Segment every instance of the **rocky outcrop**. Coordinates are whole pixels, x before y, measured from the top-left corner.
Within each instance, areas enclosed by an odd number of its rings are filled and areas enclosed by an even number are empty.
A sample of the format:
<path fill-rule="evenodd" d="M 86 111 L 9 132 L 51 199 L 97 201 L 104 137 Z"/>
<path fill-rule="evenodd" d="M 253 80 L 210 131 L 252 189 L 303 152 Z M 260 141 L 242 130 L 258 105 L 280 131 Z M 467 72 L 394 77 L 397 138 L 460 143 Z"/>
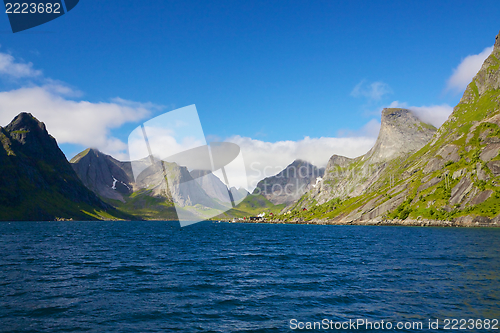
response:
<path fill-rule="evenodd" d="M 363 156 L 362 160 L 372 164 L 387 161 L 411 152 L 415 152 L 429 142 L 436 130 L 434 126 L 424 123 L 417 118 L 410 110 L 397 108 L 387 108 L 382 111 L 381 122 L 381 128 L 376 142 L 374 146 L 367 154 Z"/>
<path fill-rule="evenodd" d="M 323 179 L 317 185 L 308 192 L 306 200 L 310 207 L 311 203 L 323 204 L 335 198 L 343 199 L 361 195 L 371 189 L 383 186 L 381 177 L 387 176 L 386 171 L 396 159 L 405 157 L 423 147 L 432 137 L 436 130 L 433 126 L 422 122 L 409 110 L 396 108 L 382 110 L 381 128 L 375 144 L 367 154 L 354 159 L 333 155 L 328 162 Z M 393 177 L 388 177 L 387 182 L 394 182 Z"/>

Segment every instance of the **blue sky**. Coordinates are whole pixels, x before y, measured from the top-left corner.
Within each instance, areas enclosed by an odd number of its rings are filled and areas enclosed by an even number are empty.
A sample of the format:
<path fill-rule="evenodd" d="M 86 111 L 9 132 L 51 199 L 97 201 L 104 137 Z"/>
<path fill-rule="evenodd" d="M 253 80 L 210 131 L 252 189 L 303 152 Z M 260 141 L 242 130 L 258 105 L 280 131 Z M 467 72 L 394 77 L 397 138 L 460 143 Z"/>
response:
<path fill-rule="evenodd" d="M 29 111 L 46 123 L 69 158 L 91 144 L 118 157 L 124 157 L 124 144 L 130 131 L 143 121 L 170 110 L 195 103 L 206 137 L 225 139 L 231 137 L 258 150 L 271 149 L 289 151 L 283 157 L 283 165 L 293 158 L 309 155 L 298 152 L 308 150 L 309 145 L 318 145 L 324 153 L 313 162 L 324 165 L 331 153 L 362 154 L 374 141 L 359 141 L 351 147 L 347 141 L 320 144 L 314 139 L 348 137 L 374 139 L 382 107 L 392 105 L 428 108 L 422 112 L 447 112 L 460 100 L 463 84 L 447 82 L 466 57 L 479 54 L 492 45 L 500 27 L 500 1 L 492 1 L 175 1 L 82 0 L 68 15 L 22 33 L 11 34 L 7 15 L 0 15 L 0 53 L 4 57 L 0 61 L 0 120 L 4 126 L 20 111 Z"/>

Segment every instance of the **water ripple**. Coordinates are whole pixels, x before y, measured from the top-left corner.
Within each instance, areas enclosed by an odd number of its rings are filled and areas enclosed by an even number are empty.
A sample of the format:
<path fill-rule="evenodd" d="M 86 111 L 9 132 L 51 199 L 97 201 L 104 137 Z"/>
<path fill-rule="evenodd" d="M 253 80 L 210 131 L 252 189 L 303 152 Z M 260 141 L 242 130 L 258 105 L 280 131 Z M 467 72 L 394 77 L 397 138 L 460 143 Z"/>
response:
<path fill-rule="evenodd" d="M 374 320 L 413 320 L 425 322 L 435 318 L 498 318 L 500 314 L 500 268 L 499 229 L 477 229 L 234 224 L 203 222 L 180 230 L 170 222 L 12 222 L 0 224 L 0 331 L 11 332 L 290 332 L 289 320 L 320 321 L 325 318 L 336 321 L 363 318 Z"/>

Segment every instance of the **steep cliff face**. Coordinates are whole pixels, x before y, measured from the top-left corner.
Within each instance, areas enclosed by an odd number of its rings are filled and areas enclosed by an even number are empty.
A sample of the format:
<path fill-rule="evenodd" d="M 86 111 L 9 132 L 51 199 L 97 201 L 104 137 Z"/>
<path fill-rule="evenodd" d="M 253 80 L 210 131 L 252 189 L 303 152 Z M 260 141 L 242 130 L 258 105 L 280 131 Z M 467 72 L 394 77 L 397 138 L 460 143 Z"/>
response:
<path fill-rule="evenodd" d="M 336 198 L 344 199 L 348 197 L 359 196 L 371 188 L 381 186 L 379 180 L 387 169 L 392 167 L 394 163 L 423 147 L 432 137 L 436 130 L 433 126 L 421 122 L 410 110 L 390 108 L 382 110 L 381 128 L 375 144 L 368 153 L 353 160 L 342 156 L 334 155 L 330 158 L 325 171 L 325 175 L 316 187 L 312 188 L 300 204 L 308 206 L 317 203 L 322 204 Z"/>
<path fill-rule="evenodd" d="M 298 200 L 302 195 L 315 186 L 320 181 L 324 174 L 324 168 L 318 168 L 305 161 L 300 160 L 296 160 L 275 176 L 265 178 L 257 184 L 254 194 L 260 194 L 275 205 L 292 203 Z"/>
<path fill-rule="evenodd" d="M 362 192 L 350 191 L 350 197 L 338 195 L 349 177 L 341 173 L 337 178 L 337 183 L 328 189 L 330 195 L 322 196 L 323 193 L 309 193 L 309 197 L 327 198 L 312 208 L 309 217 L 326 218 L 339 221 L 398 219 L 437 219 L 479 224 L 500 223 L 500 49 L 500 33 L 496 38 L 495 47 L 467 88 L 462 98 L 446 122 L 442 125 L 429 142 L 415 153 L 400 156 L 385 162 L 385 167 L 368 174 L 377 176 L 371 186 Z M 379 161 L 387 153 L 379 153 L 384 148 L 387 152 L 387 145 L 381 144 L 367 154 L 364 160 Z M 354 164 L 363 162 L 363 158 L 348 164 L 350 169 Z M 307 203 L 308 198 L 304 198 L 300 204 Z M 418 148 L 405 143 L 404 147 Z M 327 169 L 326 181 L 330 170 Z M 421 136 L 423 141 L 428 136 Z"/>
<path fill-rule="evenodd" d="M 5 128 L 0 128 L 0 137 L 2 145 L 0 149 L 0 220 L 53 220 L 57 218 L 93 220 L 99 218 L 98 214 L 102 213 L 109 217 L 117 212 L 113 208 L 102 201 L 92 192 L 83 185 L 59 148 L 54 138 L 48 134 L 44 124 L 28 113 L 21 113 Z"/>
<path fill-rule="evenodd" d="M 381 120 L 381 128 L 376 142 L 374 146 L 362 159 L 370 164 L 378 163 L 390 160 L 408 153 L 415 152 L 429 142 L 436 130 L 434 126 L 424 123 L 417 118 L 410 110 L 398 108 L 387 108 L 382 111 Z"/>
<path fill-rule="evenodd" d="M 102 197 L 121 201 L 125 202 L 123 196 L 132 193 L 133 182 L 133 177 L 130 162 L 121 162 L 108 155 L 104 154 L 97 150 L 88 148 L 84 151 L 73 158 L 70 162 L 73 168 L 86 187 Z"/>

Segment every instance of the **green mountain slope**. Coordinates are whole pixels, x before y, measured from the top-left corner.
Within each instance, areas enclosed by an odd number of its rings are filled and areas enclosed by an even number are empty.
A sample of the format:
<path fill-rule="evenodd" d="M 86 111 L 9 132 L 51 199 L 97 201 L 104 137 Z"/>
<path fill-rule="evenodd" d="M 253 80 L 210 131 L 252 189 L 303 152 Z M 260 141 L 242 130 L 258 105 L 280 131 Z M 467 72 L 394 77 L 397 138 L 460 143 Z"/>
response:
<path fill-rule="evenodd" d="M 383 170 L 376 169 L 367 177 L 377 175 L 375 180 L 361 193 L 350 192 L 346 195 L 330 195 L 327 200 L 318 203 L 314 192 L 307 193 L 296 205 L 292 213 L 281 218 L 320 219 L 327 219 L 340 222 L 361 221 L 380 221 L 388 219 L 422 219 L 448 220 L 467 225 L 482 224 L 486 225 L 500 222 L 500 33 L 496 38 L 494 50 L 467 88 L 461 100 L 448 119 L 425 146 L 409 156 L 403 156 L 387 161 Z M 355 161 L 346 166 L 338 167 L 337 183 L 343 182 L 354 173 L 344 173 L 347 169 L 356 167 Z M 338 193 L 339 189 L 334 183 L 330 188 L 330 193 Z M 308 210 L 302 211 L 305 206 Z"/>
<path fill-rule="evenodd" d="M 285 204 L 275 205 L 267 199 L 262 195 L 250 194 L 234 208 L 233 208 L 222 214 L 217 217 L 219 219 L 236 218 L 254 216 L 265 212 L 267 216 L 268 213 L 278 214 L 284 207 L 285 209 Z"/>

